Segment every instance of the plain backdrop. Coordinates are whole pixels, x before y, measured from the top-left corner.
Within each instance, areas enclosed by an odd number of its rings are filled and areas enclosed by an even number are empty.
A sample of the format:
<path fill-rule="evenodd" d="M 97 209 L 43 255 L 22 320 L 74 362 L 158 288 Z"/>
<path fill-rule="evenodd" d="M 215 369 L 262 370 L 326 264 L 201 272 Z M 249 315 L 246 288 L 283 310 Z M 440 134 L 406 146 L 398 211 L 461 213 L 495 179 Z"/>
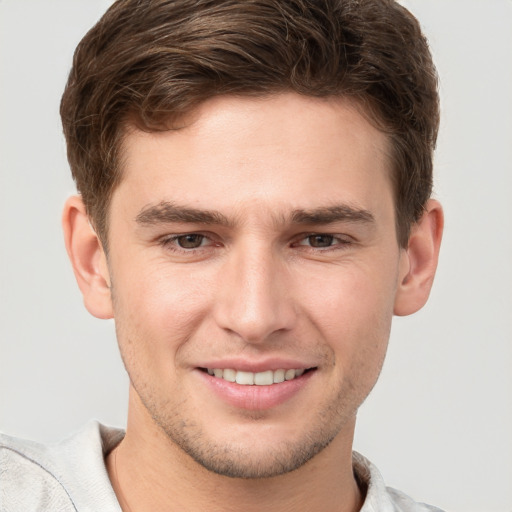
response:
<path fill-rule="evenodd" d="M 413 317 L 395 319 L 387 361 L 379 384 L 360 411 L 355 447 L 378 465 L 388 485 L 400 488 L 419 500 L 429 502 L 453 512 L 512 512 L 512 0 L 411 0 L 403 3 L 419 18 L 430 41 L 441 79 L 442 125 L 436 160 L 436 197 L 443 202 L 446 214 L 446 230 L 438 275 L 429 304 Z M 93 319 L 85 310 L 65 254 L 60 228 L 60 212 L 66 196 L 75 190 L 68 171 L 57 108 L 76 44 L 111 2 L 107 0 L 0 0 L 0 430 L 43 441 L 58 439 L 93 417 L 109 424 L 125 425 L 128 381 L 118 355 L 113 322 Z"/>

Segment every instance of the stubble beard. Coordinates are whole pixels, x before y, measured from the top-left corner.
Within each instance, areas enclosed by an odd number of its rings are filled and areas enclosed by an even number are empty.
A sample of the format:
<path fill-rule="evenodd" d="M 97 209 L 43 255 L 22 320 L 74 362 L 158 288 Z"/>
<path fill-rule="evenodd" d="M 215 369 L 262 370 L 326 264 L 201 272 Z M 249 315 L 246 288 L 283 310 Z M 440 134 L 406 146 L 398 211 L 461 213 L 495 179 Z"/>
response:
<path fill-rule="evenodd" d="M 257 451 L 250 451 L 258 435 L 257 425 L 254 430 L 254 440 L 245 439 L 243 443 L 221 442 L 212 438 L 200 424 L 182 415 L 181 411 L 187 410 L 186 398 L 170 407 L 169 401 L 162 403 L 153 389 L 137 371 L 133 360 L 119 341 L 122 337 L 116 321 L 117 337 L 123 362 L 128 374 L 133 388 L 147 412 L 155 424 L 166 436 L 170 443 L 186 454 L 195 462 L 210 472 L 230 478 L 247 479 L 259 479 L 276 477 L 299 469 L 321 452 L 345 429 L 351 441 L 357 411 L 375 384 L 384 359 L 382 358 L 374 376 L 373 382 L 366 387 L 356 385 L 357 375 L 340 385 L 339 390 L 324 398 L 323 404 L 315 411 L 305 411 L 310 415 L 308 428 L 293 440 L 270 444 Z M 255 412 L 251 418 L 256 426 L 259 421 L 264 430 L 266 415 Z"/>
<path fill-rule="evenodd" d="M 348 422 L 348 420 L 355 417 L 357 407 L 347 404 L 346 394 L 340 390 L 337 400 L 323 408 L 316 416 L 311 418 L 311 428 L 292 441 L 274 443 L 270 446 L 264 446 L 256 450 L 258 432 L 257 425 L 259 420 L 265 427 L 265 418 L 254 415 L 254 439 L 247 439 L 242 443 L 220 443 L 207 434 L 201 426 L 184 418 L 177 411 L 171 414 L 163 415 L 158 412 L 163 410 L 149 397 L 135 389 L 144 406 L 156 424 L 165 434 L 171 443 L 185 453 L 205 469 L 218 475 L 241 479 L 259 479 L 275 477 L 297 470 L 312 459 L 330 444 Z M 178 406 L 175 410 L 185 409 Z"/>
<path fill-rule="evenodd" d="M 327 437 L 323 436 L 319 439 L 304 439 L 300 444 L 294 443 L 281 443 L 278 449 L 273 448 L 266 453 L 256 455 L 247 453 L 247 448 L 233 444 L 220 446 L 214 442 L 208 442 L 201 431 L 196 432 L 193 437 L 189 435 L 186 430 L 177 431 L 171 428 L 167 427 L 165 431 L 169 439 L 194 460 L 207 470 L 216 474 L 232 478 L 247 479 L 261 479 L 279 476 L 298 469 L 320 452 L 332 441 L 334 435 Z"/>

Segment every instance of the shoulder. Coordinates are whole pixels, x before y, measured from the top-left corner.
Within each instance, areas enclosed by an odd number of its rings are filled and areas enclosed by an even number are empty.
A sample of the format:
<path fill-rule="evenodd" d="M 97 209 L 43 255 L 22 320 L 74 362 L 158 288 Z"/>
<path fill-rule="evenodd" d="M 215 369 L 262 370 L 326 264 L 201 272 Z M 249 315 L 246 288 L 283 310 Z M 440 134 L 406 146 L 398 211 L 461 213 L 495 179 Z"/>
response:
<path fill-rule="evenodd" d="M 59 480 L 57 475 L 52 472 L 52 468 L 47 465 L 44 446 L 0 434 L 0 510 L 8 512 L 27 510 L 50 510 L 75 511 L 72 500 Z"/>
<path fill-rule="evenodd" d="M 419 503 L 413 500 L 412 498 L 400 491 L 389 487 L 387 487 L 387 492 L 391 500 L 394 505 L 397 512 L 443 512 L 442 510 L 434 506 L 423 503 Z"/>
<path fill-rule="evenodd" d="M 100 496 L 104 495 L 116 504 L 104 464 L 104 451 L 114 446 L 122 437 L 122 433 L 114 429 L 108 429 L 95 422 L 91 422 L 79 432 L 61 442 L 52 444 L 42 444 L 5 435 L 0 434 L 0 511 L 5 512 L 13 512 L 34 510 L 67 512 L 72 511 L 89 510 L 89 506 L 84 508 L 82 504 L 87 502 L 88 490 L 96 488 Z"/>
<path fill-rule="evenodd" d="M 355 451 L 353 454 L 353 463 L 354 473 L 360 485 L 366 489 L 366 496 L 364 504 L 360 512 L 443 512 L 442 510 L 433 506 L 422 503 L 418 503 L 409 496 L 402 492 L 385 485 L 383 478 L 376 466 L 367 459 Z"/>

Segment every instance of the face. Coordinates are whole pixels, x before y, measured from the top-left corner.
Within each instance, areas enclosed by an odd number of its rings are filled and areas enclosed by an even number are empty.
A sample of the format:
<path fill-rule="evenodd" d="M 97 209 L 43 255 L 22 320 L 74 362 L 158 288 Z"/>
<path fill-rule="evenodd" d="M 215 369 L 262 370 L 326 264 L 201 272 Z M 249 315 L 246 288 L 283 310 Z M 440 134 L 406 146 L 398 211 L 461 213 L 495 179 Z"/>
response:
<path fill-rule="evenodd" d="M 127 135 L 124 146 L 123 180 L 113 194 L 110 213 L 108 262 L 119 345 L 133 387 L 130 408 L 206 468 L 224 475 L 239 477 L 273 476 L 298 468 L 334 440 L 351 433 L 357 409 L 375 383 L 385 355 L 397 286 L 402 276 L 402 253 L 397 242 L 386 137 L 370 125 L 347 100 L 320 100 L 289 94 L 260 99 L 223 97 L 204 103 L 180 130 L 150 134 L 133 129 Z"/>

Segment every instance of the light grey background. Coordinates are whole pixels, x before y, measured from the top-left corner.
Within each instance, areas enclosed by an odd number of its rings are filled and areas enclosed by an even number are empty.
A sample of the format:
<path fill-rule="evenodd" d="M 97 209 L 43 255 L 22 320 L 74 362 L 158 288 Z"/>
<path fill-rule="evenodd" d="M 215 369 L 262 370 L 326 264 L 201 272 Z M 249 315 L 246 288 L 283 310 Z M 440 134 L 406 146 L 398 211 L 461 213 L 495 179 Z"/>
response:
<path fill-rule="evenodd" d="M 441 78 L 443 117 L 437 160 L 436 195 L 446 207 L 446 230 L 437 281 L 429 305 L 413 317 L 395 319 L 388 358 L 379 384 L 361 410 L 355 447 L 378 465 L 389 485 L 403 489 L 417 499 L 430 502 L 454 512 L 512 512 L 512 0 L 411 0 L 402 2 L 418 16 L 430 40 Z M 66 196 L 74 191 L 67 165 L 57 108 L 74 48 L 83 34 L 111 2 L 106 0 L 0 0 L 0 430 L 40 440 L 58 439 L 93 416 L 116 426 L 125 424 L 127 378 L 119 360 L 112 322 L 94 319 L 85 311 L 65 254 L 60 229 L 60 211 Z"/>

